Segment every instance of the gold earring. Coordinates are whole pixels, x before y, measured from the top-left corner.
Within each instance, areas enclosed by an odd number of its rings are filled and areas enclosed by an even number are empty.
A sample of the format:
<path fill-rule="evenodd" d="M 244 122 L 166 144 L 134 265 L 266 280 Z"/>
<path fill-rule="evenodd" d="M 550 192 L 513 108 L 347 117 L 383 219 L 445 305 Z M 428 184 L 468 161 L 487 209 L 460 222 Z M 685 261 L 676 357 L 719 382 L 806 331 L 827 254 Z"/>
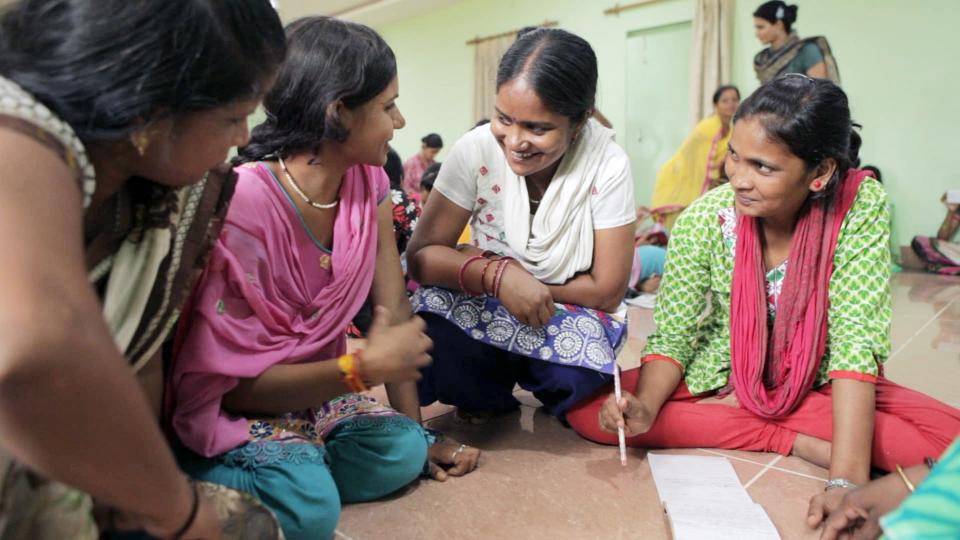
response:
<path fill-rule="evenodd" d="M 145 130 L 141 130 L 131 135 L 131 143 L 137 151 L 140 156 L 143 157 L 151 142 L 151 135 Z"/>

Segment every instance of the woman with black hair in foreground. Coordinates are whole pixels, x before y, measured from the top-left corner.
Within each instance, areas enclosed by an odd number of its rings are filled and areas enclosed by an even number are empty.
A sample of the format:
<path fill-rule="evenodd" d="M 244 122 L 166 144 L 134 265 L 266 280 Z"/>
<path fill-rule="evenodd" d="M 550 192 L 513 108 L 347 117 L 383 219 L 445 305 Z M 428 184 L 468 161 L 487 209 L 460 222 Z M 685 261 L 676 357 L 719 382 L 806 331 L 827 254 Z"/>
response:
<path fill-rule="evenodd" d="M 230 148 L 247 142 L 246 120 L 269 87 L 286 48 L 279 18 L 267 0 L 228 3 L 203 0 L 25 0 L 6 6 L 0 26 L 0 249 L 5 255 L 0 275 L 0 446 L 14 461 L 0 456 L 4 481 L 0 504 L 0 538 L 98 538 L 90 497 L 110 508 L 104 527 L 143 529 L 160 538 L 272 538 L 279 532 L 270 513 L 229 489 L 192 483 L 180 471 L 158 425 L 162 379 L 159 353 L 218 232 L 233 189 L 234 177 L 222 164 Z"/>

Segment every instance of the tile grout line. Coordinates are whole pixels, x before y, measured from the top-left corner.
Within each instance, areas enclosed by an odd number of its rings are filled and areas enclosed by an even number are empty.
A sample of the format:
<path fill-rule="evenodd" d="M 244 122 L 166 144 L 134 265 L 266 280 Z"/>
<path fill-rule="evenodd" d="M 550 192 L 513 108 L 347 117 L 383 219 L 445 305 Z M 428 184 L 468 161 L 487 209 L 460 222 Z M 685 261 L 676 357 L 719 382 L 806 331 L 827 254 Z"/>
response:
<path fill-rule="evenodd" d="M 826 482 L 828 479 L 803 473 L 797 471 L 793 471 L 779 467 L 772 466 L 771 469 L 773 469 L 782 472 L 799 476 L 806 478 L 823 482 Z"/>
<path fill-rule="evenodd" d="M 932 323 L 938 319 L 957 299 L 954 299 L 949 302 L 928 321 L 910 337 L 888 357 L 887 362 L 893 359 L 910 343 Z"/>
<path fill-rule="evenodd" d="M 697 449 L 714 455 L 736 460 L 749 463 L 763 467 L 767 465 L 766 463 L 762 463 L 748 459 L 730 455 L 710 449 L 704 448 L 699 448 Z"/>
<path fill-rule="evenodd" d="M 726 454 L 713 450 L 705 448 L 697 448 L 699 450 L 718 456 L 753 464 L 763 467 L 770 465 L 770 468 L 774 470 L 803 477 L 814 480 L 826 482 L 826 479 L 821 477 L 815 476 L 800 472 L 778 467 L 772 465 L 773 460 L 768 464 L 760 463 L 760 462 Z M 776 456 L 781 458 L 784 456 Z"/>
<path fill-rule="evenodd" d="M 782 459 L 783 455 L 778 455 L 765 466 L 752 478 L 744 485 L 744 489 L 748 489 L 762 476 L 773 467 L 773 465 Z"/>

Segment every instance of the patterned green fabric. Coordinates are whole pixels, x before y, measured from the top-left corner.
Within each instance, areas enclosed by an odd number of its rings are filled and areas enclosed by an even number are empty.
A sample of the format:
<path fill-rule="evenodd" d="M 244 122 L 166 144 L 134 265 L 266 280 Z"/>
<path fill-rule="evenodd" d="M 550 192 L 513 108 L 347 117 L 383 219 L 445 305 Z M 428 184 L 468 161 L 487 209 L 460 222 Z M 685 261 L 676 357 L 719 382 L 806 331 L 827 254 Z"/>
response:
<path fill-rule="evenodd" d="M 685 381 L 691 392 L 697 394 L 721 388 L 727 384 L 730 370 L 730 300 L 735 246 L 725 241 L 735 223 L 725 222 L 719 217 L 734 207 L 734 196 L 730 185 L 713 190 L 692 204 L 679 218 L 670 241 L 664 275 L 658 295 L 655 319 L 657 331 L 649 338 L 645 354 L 667 356 L 677 361 L 685 368 Z M 879 372 L 879 363 L 885 361 L 890 351 L 889 331 L 891 312 L 889 234 L 889 213 L 886 194 L 881 185 L 868 178 L 861 186 L 855 202 L 842 224 L 834 259 L 834 270 L 829 287 L 828 336 L 826 351 L 816 385 L 827 383 L 835 372 L 851 372 L 876 376 Z"/>
<path fill-rule="evenodd" d="M 957 439 L 947 450 L 926 478 L 917 488 L 914 494 L 907 498 L 901 506 L 880 520 L 884 533 L 883 538 L 892 540 L 909 539 L 953 539 L 960 538 L 960 439 Z"/>

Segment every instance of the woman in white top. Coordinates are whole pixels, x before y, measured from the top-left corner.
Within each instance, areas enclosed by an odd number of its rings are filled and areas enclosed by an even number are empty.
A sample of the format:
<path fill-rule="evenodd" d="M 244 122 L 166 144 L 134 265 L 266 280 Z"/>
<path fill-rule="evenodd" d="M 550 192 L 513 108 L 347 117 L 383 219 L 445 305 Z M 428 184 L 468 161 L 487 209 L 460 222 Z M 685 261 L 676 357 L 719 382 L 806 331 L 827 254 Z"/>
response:
<path fill-rule="evenodd" d="M 515 383 L 535 394 L 548 411 L 562 418 L 568 409 L 611 379 L 616 353 L 627 335 L 622 303 L 631 267 L 634 214 L 633 185 L 628 157 L 613 140 L 614 132 L 592 120 L 597 80 L 597 59 L 590 45 L 580 37 L 559 29 L 534 29 L 521 34 L 499 63 L 495 113 L 492 123 L 471 130 L 454 145 L 435 183 L 435 190 L 407 250 L 412 277 L 424 285 L 412 299 L 416 311 L 428 322 L 428 333 L 434 342 L 434 365 L 423 369 L 419 387 L 421 404 L 437 401 L 458 406 L 462 415 L 476 418 L 510 410 L 518 405 L 512 393 Z M 472 245 L 456 245 L 457 238 L 468 221 L 473 231 Z"/>

